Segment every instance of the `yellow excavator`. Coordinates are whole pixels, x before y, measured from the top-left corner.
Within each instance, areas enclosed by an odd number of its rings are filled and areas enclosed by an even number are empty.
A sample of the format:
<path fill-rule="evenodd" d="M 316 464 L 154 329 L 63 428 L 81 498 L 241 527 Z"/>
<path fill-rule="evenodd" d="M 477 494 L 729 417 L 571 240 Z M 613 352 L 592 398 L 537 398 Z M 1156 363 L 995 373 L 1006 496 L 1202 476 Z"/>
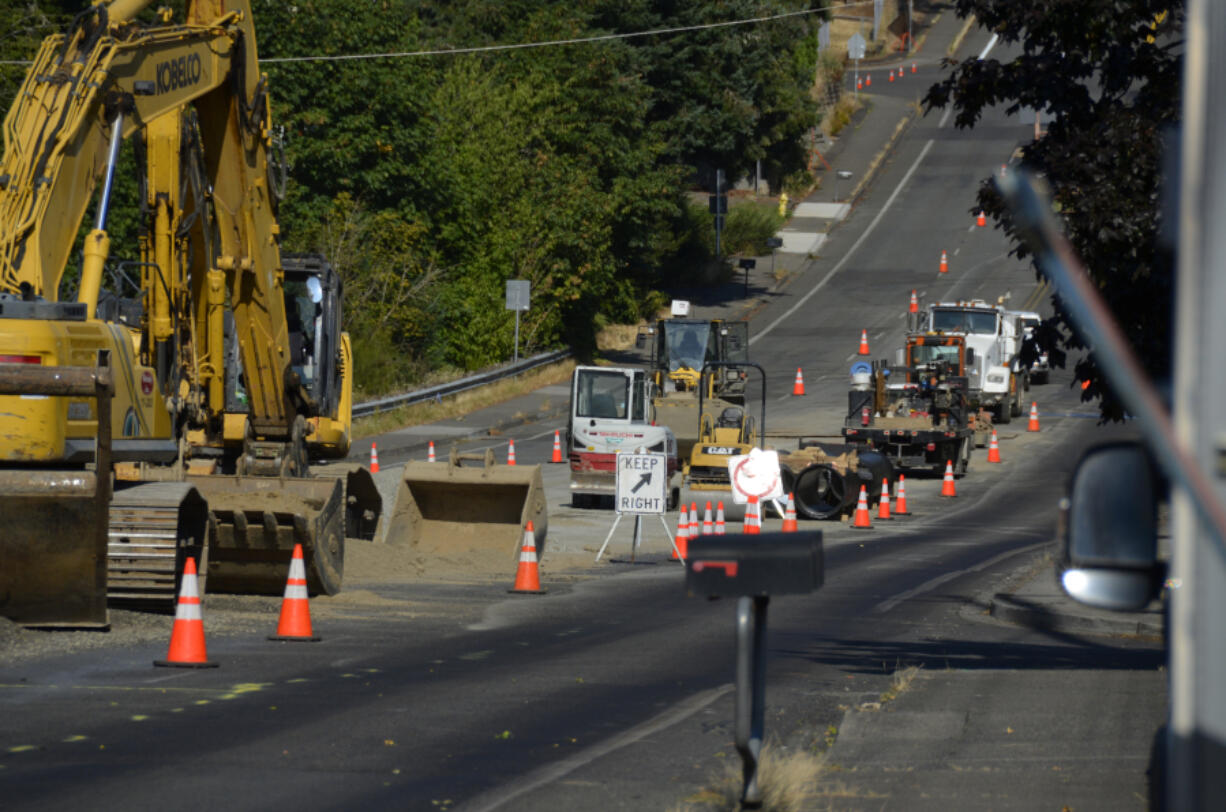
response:
<path fill-rule="evenodd" d="M 6 118 L 0 177 L 0 526 L 0 614 L 27 625 L 105 626 L 108 600 L 171 601 L 185 556 L 197 557 L 209 590 L 280 594 L 294 543 L 304 544 L 311 591 L 333 594 L 341 587 L 345 536 L 372 537 L 382 507 L 368 472 L 329 466 L 326 476 L 312 475 L 311 460 L 345 457 L 349 447 L 352 366 L 347 337 L 339 331 L 341 290 L 335 273 L 320 259 L 280 255 L 266 77 L 260 76 L 248 0 L 188 0 L 184 22 L 160 8 L 150 22 L 136 19 L 150 0 L 117 0 L 86 7 L 63 34 L 45 40 Z M 140 262 L 120 263 L 139 272 L 138 298 L 124 299 L 121 284 L 103 285 L 110 249 L 106 225 L 119 149 L 124 138 L 135 138 L 143 193 Z M 81 223 L 94 199 L 93 228 L 85 234 L 75 294 L 67 273 Z"/>

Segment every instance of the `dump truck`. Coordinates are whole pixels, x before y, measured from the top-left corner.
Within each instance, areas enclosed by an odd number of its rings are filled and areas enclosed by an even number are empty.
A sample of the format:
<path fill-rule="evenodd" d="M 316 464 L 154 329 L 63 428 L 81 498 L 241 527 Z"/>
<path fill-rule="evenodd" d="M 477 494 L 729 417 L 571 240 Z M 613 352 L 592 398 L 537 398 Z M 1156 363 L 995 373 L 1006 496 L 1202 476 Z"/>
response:
<path fill-rule="evenodd" d="M 151 24 L 135 20 L 148 0 L 116 0 L 91 6 L 42 45 L 5 120 L 0 190 L 0 376 L 11 384 L 0 402 L 0 519 L 10 531 L 0 542 L 6 564 L 0 582 L 0 614 L 29 625 L 106 625 L 106 597 L 166 605 L 173 600 L 185 556 L 196 557 L 207 588 L 280 595 L 295 542 L 306 550 L 309 590 L 332 594 L 341 588 L 346 533 L 372 534 L 381 507 L 368 472 L 313 477 L 310 462 L 347 453 L 352 362 L 339 328 L 340 292 L 319 269 L 303 270 L 308 299 L 319 284 L 309 377 L 305 325 L 291 326 L 273 187 L 267 77 L 260 76 L 251 10 L 246 0 L 189 0 L 183 23 L 162 9 Z M 120 144 L 137 138 L 143 223 L 139 251 L 137 295 L 127 297 L 118 282 L 103 286 L 111 247 L 106 228 Z M 77 390 L 37 394 L 49 369 L 107 369 L 114 388 L 107 411 Z M 107 497 L 107 551 L 99 553 L 92 517 L 48 519 L 31 504 Z M 98 191 L 75 292 L 63 284 L 76 233 Z M 35 600 L 6 587 L 35 578 L 46 587 Z"/>
<path fill-rule="evenodd" d="M 967 365 L 968 398 L 971 404 L 992 411 L 996 423 L 1005 424 L 1022 413 L 1023 394 L 1029 387 L 1027 375 L 1021 368 L 1018 357 L 1021 347 L 1016 321 L 1009 318 L 1003 304 L 993 304 L 981 299 L 929 303 L 924 330 L 945 333 L 960 333 L 966 336 L 967 347 L 974 350 L 974 360 Z"/>
<path fill-rule="evenodd" d="M 671 428 L 676 436 L 683 465 L 687 465 L 697 441 L 700 424 L 699 387 L 703 387 L 704 413 L 717 418 L 727 407 L 744 407 L 746 375 L 743 365 L 748 359 L 748 323 L 744 321 L 716 320 L 691 318 L 689 301 L 673 300 L 669 318 L 661 319 L 638 335 L 638 345 L 643 348 L 650 340 L 651 352 L 649 364 L 655 388 L 654 404 L 658 422 Z M 712 362 L 722 364 L 717 375 L 702 376 L 703 366 Z"/>
<path fill-rule="evenodd" d="M 572 375 L 569 415 L 566 433 L 567 454 L 570 471 L 569 487 L 573 507 L 586 508 L 599 501 L 611 501 L 616 493 L 616 456 L 619 451 L 646 451 L 665 454 L 668 479 L 668 510 L 675 508 L 680 498 L 681 469 L 676 438 L 669 427 L 656 424 L 653 383 L 645 370 L 633 367 L 577 366 Z"/>

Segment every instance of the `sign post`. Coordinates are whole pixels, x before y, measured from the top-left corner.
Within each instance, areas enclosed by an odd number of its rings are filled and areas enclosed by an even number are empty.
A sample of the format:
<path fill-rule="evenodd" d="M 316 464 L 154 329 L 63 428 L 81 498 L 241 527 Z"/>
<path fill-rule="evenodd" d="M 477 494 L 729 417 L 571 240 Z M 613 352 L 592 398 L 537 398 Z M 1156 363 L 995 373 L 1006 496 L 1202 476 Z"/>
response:
<path fill-rule="evenodd" d="M 675 551 L 676 545 L 664 519 L 668 504 L 669 473 L 666 454 L 641 451 L 629 452 L 622 451 L 616 454 L 615 522 L 596 556 L 597 563 L 606 549 L 623 515 L 628 514 L 635 516 L 634 540 L 632 546 L 632 562 L 642 535 L 641 516 L 657 514 Z"/>
<path fill-rule="evenodd" d="M 517 364 L 518 358 L 520 312 L 525 312 L 529 309 L 530 297 L 530 280 L 506 280 L 506 302 L 505 309 L 515 311 L 515 326 L 514 357 L 513 362 Z"/>
<path fill-rule="evenodd" d="M 854 76 L 855 98 L 858 99 L 858 88 L 859 84 L 858 73 L 859 61 L 864 58 L 866 53 L 866 42 L 863 36 L 859 32 L 855 32 L 847 41 L 848 57 L 855 62 Z"/>

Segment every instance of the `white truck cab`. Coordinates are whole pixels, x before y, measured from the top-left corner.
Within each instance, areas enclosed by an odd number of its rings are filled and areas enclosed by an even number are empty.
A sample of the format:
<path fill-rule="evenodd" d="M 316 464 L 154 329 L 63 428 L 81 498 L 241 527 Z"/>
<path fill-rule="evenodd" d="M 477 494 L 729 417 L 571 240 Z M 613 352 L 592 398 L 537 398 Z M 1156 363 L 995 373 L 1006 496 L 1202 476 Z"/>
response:
<path fill-rule="evenodd" d="M 965 334 L 967 347 L 974 350 L 974 362 L 967 368 L 968 385 L 972 402 L 993 412 L 997 423 L 1007 423 L 1022 411 L 1022 393 L 1028 386 L 1025 372 L 1018 366 L 1017 357 L 1021 344 L 1021 337 L 1016 318 L 1010 318 L 1002 304 L 993 304 L 981 299 L 973 299 L 932 303 L 928 305 L 927 329 L 935 332 Z"/>

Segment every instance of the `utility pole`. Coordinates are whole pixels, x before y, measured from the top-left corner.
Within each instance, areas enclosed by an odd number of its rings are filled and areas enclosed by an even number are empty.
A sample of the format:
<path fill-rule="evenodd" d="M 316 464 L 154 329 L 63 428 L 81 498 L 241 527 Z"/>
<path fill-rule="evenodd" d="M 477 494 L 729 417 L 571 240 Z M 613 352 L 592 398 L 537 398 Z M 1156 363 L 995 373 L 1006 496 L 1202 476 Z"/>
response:
<path fill-rule="evenodd" d="M 1219 148 L 1226 136 L 1226 106 L 1221 105 L 1221 77 L 1226 69 L 1226 4 L 1212 0 L 1190 0 L 1186 11 L 1182 118 L 1177 291 L 1174 352 L 1175 380 L 1173 409 L 1176 435 L 1194 452 L 1198 466 L 1213 483 L 1219 503 L 1226 502 L 1226 472 L 1221 461 L 1226 451 L 1226 368 L 1215 350 L 1226 343 L 1226 324 L 1220 316 L 1226 306 L 1226 234 L 1218 225 L 1226 216 L 1226 165 Z M 1172 559 L 1170 601 L 1170 714 L 1167 745 L 1167 808 L 1174 810 L 1219 810 L 1226 793 L 1226 541 L 1218 537 L 1200 520 L 1186 491 L 1175 487 L 1172 494 Z"/>

